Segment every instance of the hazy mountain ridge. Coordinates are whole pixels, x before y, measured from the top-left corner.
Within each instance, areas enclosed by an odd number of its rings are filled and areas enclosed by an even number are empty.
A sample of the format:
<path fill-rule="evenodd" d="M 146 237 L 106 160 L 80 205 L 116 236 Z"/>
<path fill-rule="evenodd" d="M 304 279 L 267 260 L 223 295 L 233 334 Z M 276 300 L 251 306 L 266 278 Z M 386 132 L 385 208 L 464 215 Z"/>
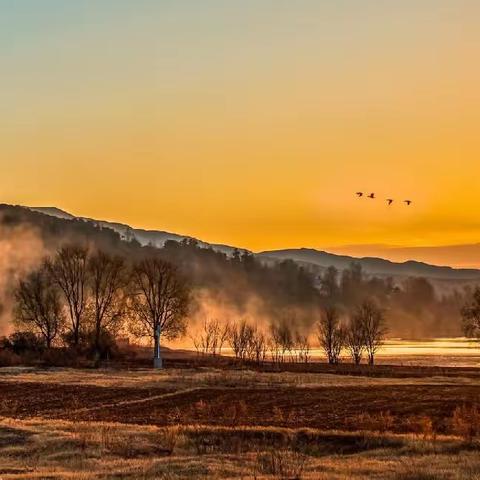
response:
<path fill-rule="evenodd" d="M 339 255 L 344 255 L 363 258 L 368 257 L 382 258 L 387 259 L 393 262 L 400 263 L 413 259 L 431 265 L 441 266 L 447 264 L 455 268 L 476 269 L 480 269 L 480 243 L 472 243 L 468 244 L 447 245 L 431 246 L 405 246 L 378 244 L 348 245 L 320 248 L 322 250 Z"/>
<path fill-rule="evenodd" d="M 433 279 L 450 280 L 473 280 L 480 279 L 480 269 L 459 269 L 448 266 L 439 266 L 413 260 L 400 263 L 377 257 L 358 257 L 347 255 L 340 255 L 310 248 L 300 248 L 266 251 L 255 253 L 258 258 L 267 261 L 279 261 L 289 259 L 307 265 L 311 265 L 322 269 L 333 266 L 340 270 L 344 270 L 353 262 L 359 263 L 366 273 L 373 275 L 402 277 L 415 276 L 421 276 Z M 29 207 L 31 210 L 51 216 L 67 220 L 80 219 L 91 222 L 102 228 L 108 228 L 118 233 L 122 239 L 127 241 L 135 239 L 143 246 L 149 245 L 161 249 L 168 240 L 180 241 L 191 237 L 163 231 L 138 229 L 125 224 L 75 216 L 55 207 Z M 195 239 L 201 247 L 210 248 L 230 255 L 237 248 L 232 246 L 210 243 Z M 244 249 L 237 249 L 241 251 L 248 251 Z"/>
<path fill-rule="evenodd" d="M 375 257 L 356 257 L 344 255 L 339 255 L 313 249 L 302 248 L 300 249 L 289 249 L 259 252 L 257 255 L 261 257 L 280 260 L 284 260 L 289 259 L 297 261 L 310 263 L 323 268 L 333 266 L 340 270 L 347 268 L 353 262 L 359 263 L 366 272 L 373 275 L 410 276 L 423 276 L 428 278 L 443 279 L 450 279 L 467 280 L 480 279 L 480 270 L 474 269 L 457 269 L 447 266 L 440 266 L 432 265 L 417 261 L 411 260 L 401 263 L 391 262 L 393 261 Z"/>
<path fill-rule="evenodd" d="M 127 241 L 136 240 L 143 246 L 152 246 L 158 248 L 162 248 L 166 241 L 172 240 L 175 241 L 181 241 L 187 239 L 195 239 L 201 247 L 208 248 L 212 248 L 216 250 L 230 255 L 237 248 L 231 246 L 220 244 L 211 244 L 193 237 L 159 230 L 149 230 L 134 228 L 126 224 L 94 219 L 86 217 L 77 217 L 56 207 L 28 207 L 30 210 L 67 220 L 80 219 L 91 222 L 97 225 L 101 228 L 108 228 L 118 233 L 123 240 Z M 247 250 L 238 248 L 239 251 L 247 251 Z"/>
<path fill-rule="evenodd" d="M 389 328 L 393 336 L 422 338 L 432 334 L 449 337 L 461 334 L 459 312 L 464 296 L 464 286 L 480 283 L 480 271 L 458 271 L 449 268 L 443 269 L 413 262 L 398 264 L 375 258 L 367 259 L 335 255 L 310 249 L 292 249 L 284 251 L 242 255 L 228 255 L 205 243 L 168 241 L 160 250 L 150 244 L 143 246 L 130 234 L 131 242 L 121 238 L 118 229 L 128 230 L 128 226 L 107 221 L 108 227 L 102 222 L 78 218 L 56 209 L 47 209 L 43 213 L 23 206 L 0 205 L 0 228 L 5 239 L 11 239 L 6 249 L 15 260 L 20 249 L 28 256 L 34 254 L 35 258 L 27 266 L 22 258 L 1 271 L 5 286 L 11 286 L 20 273 L 41 260 L 42 256 L 51 255 L 65 242 L 75 242 L 99 248 L 111 254 L 120 255 L 134 262 L 146 255 L 158 255 L 177 266 L 190 282 L 195 293 L 195 307 L 191 318 L 253 318 L 268 325 L 281 319 L 288 312 L 296 312 L 290 320 L 306 326 L 319 315 L 319 309 L 333 297 L 344 313 L 353 310 L 362 298 L 373 297 L 389 311 Z M 323 270 L 332 264 L 339 269 L 347 268 L 336 276 L 337 289 L 329 296 L 323 288 Z M 354 261 L 363 262 L 363 275 L 352 277 L 350 265 Z M 6 309 L 0 323 L 10 325 L 11 309 Z M 6 304 L 11 306 L 11 290 L 5 289 Z M 392 292 L 390 281 L 385 277 L 391 277 L 396 287 Z M 176 235 L 176 239 L 187 238 Z M 282 261 L 294 257 L 292 261 Z"/>

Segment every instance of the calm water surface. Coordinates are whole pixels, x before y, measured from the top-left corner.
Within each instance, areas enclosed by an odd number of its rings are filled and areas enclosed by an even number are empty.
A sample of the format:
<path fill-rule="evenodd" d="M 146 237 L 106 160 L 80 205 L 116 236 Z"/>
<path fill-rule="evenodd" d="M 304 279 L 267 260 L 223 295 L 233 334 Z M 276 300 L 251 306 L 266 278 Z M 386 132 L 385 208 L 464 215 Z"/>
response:
<path fill-rule="evenodd" d="M 414 340 L 391 339 L 386 341 L 384 345 L 377 354 L 378 363 L 386 363 L 410 365 L 464 366 L 462 367 L 475 366 L 480 367 L 480 342 L 464 338 L 436 338 L 438 339 Z M 318 349 L 312 349 L 312 356 L 318 358 L 322 356 L 322 351 Z"/>
<path fill-rule="evenodd" d="M 435 338 L 437 339 L 414 340 L 392 339 L 387 340 L 383 346 L 378 352 L 376 358 L 376 363 L 382 364 L 434 366 L 480 367 L 480 342 L 465 338 Z M 323 350 L 316 348 L 311 348 L 311 357 L 312 361 L 325 361 Z M 224 348 L 223 354 L 230 355 L 234 355 L 230 348 Z M 342 357 L 342 361 L 350 361 L 347 352 L 343 352 Z"/>

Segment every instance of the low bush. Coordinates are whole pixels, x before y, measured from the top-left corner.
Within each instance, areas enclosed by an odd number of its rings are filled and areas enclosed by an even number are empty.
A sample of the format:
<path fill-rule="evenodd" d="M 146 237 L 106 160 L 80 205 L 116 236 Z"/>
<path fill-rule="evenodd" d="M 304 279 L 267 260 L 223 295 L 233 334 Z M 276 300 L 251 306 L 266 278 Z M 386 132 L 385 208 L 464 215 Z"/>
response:
<path fill-rule="evenodd" d="M 480 435 L 480 410 L 476 405 L 470 406 L 464 405 L 456 408 L 453 413 L 450 423 L 452 433 L 461 437 L 468 443 L 471 443 L 474 439 Z"/>
<path fill-rule="evenodd" d="M 432 441 L 436 439 L 436 430 L 434 424 L 432 420 L 429 416 L 423 415 L 418 416 L 413 416 L 408 418 L 405 422 L 405 426 L 408 431 L 420 436 L 425 440 L 432 440 Z"/>
<path fill-rule="evenodd" d="M 395 417 L 390 414 L 387 410 L 386 412 L 381 412 L 374 414 L 368 413 L 364 413 L 357 415 L 351 419 L 349 423 L 357 430 L 366 431 L 374 431 L 384 433 L 392 430 L 395 423 Z"/>
<path fill-rule="evenodd" d="M 79 355 L 74 349 L 60 348 L 51 348 L 42 353 L 38 360 L 45 366 L 56 367 L 78 367 L 82 366 L 82 359 Z"/>
<path fill-rule="evenodd" d="M 13 351 L 5 349 L 0 349 L 0 367 L 4 367 L 20 365 L 22 362 L 21 357 L 13 352 Z"/>
<path fill-rule="evenodd" d="M 68 332 L 62 336 L 63 342 L 70 350 L 74 350 L 79 356 L 83 356 L 90 359 L 94 359 L 98 357 L 99 360 L 115 359 L 121 357 L 120 351 L 116 343 L 114 335 L 105 330 L 101 332 L 97 353 L 97 347 L 94 332 L 90 331 L 81 332 L 78 345 L 75 345 L 72 333 Z"/>
<path fill-rule="evenodd" d="M 13 352 L 17 355 L 20 355 L 28 353 L 35 354 L 39 354 L 45 350 L 45 346 L 44 343 L 38 336 L 31 332 L 19 332 L 12 333 L 8 338 L 2 338 L 2 346 L 4 350 L 9 350 Z"/>
<path fill-rule="evenodd" d="M 173 454 L 182 435 L 182 431 L 180 427 L 176 426 L 172 426 L 170 427 L 165 427 L 160 429 L 158 435 L 158 439 L 157 446 L 161 449 L 161 453 L 165 454 L 169 456 Z"/>
<path fill-rule="evenodd" d="M 297 480 L 301 479 L 307 465 L 308 457 L 300 452 L 292 450 L 284 450 L 272 449 L 267 452 L 262 452 L 257 454 L 257 467 L 260 473 L 269 475 L 273 475 L 277 478 L 282 479 Z"/>

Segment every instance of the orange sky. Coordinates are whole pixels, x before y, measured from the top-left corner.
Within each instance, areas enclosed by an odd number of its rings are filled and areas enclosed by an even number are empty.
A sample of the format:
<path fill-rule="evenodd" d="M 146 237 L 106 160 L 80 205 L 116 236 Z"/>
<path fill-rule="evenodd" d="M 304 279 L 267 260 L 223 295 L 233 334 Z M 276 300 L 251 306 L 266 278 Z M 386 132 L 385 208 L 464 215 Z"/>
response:
<path fill-rule="evenodd" d="M 351 244 L 441 245 L 480 241 L 480 193 L 477 188 L 480 171 L 480 28 L 480 2 L 464 0 L 376 1 L 339 0 L 334 2 L 269 0 L 233 2 L 208 1 L 129 1 L 75 2 L 27 0 L 0 4 L 0 54 L 2 58 L 0 100 L 0 156 L 1 200 L 8 203 L 58 206 L 73 213 L 196 236 L 207 241 L 232 244 L 256 250 L 300 246 L 318 247 Z M 408 208 L 396 203 L 388 209 L 381 199 L 392 196 L 397 199 L 412 198 L 415 204 Z M 376 191 L 380 200 L 374 202 L 354 197 L 355 190 Z"/>

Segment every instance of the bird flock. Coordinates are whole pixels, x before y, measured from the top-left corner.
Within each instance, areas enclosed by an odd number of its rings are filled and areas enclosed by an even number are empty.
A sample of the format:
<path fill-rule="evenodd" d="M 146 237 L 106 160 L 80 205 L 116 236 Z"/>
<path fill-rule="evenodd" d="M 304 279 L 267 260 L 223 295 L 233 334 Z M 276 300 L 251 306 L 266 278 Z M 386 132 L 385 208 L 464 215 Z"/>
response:
<path fill-rule="evenodd" d="M 375 193 L 371 193 L 367 195 L 366 193 L 359 191 L 360 192 L 356 192 L 357 197 L 360 198 L 365 196 L 370 199 L 374 200 L 377 198 Z M 388 198 L 384 200 L 387 202 L 388 206 L 392 205 L 396 200 L 392 198 Z M 401 202 L 409 206 L 413 203 L 410 199 L 406 199 Z"/>

